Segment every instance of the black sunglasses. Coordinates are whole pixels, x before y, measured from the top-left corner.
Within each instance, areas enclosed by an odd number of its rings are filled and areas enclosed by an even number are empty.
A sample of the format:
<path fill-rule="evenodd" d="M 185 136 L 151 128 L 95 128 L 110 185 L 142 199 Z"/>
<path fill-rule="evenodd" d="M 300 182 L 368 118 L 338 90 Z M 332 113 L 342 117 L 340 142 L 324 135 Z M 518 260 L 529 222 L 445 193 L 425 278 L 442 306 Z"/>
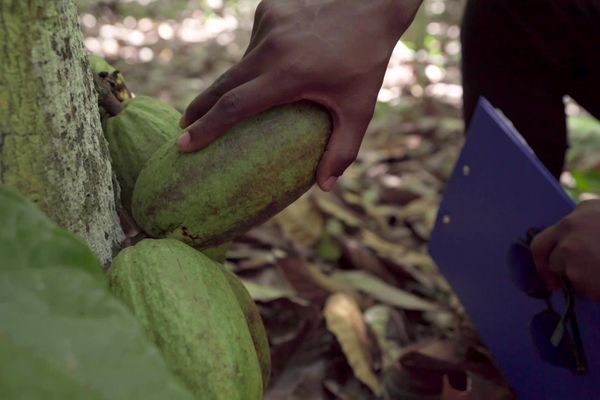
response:
<path fill-rule="evenodd" d="M 525 239 L 520 239 L 511 245 L 508 251 L 508 262 L 509 270 L 512 281 L 517 288 L 529 296 L 545 301 L 546 309 L 532 317 L 529 327 L 532 341 L 541 359 L 548 364 L 567 369 L 577 375 L 583 375 L 587 373 L 587 364 L 574 309 L 574 300 L 571 285 L 566 278 L 561 279 L 562 292 L 565 298 L 565 311 L 562 316 L 555 310 L 551 302 L 552 292 L 546 285 L 537 272 L 530 249 L 531 242 L 537 231 L 529 230 Z M 570 330 L 566 328 L 568 322 Z"/>

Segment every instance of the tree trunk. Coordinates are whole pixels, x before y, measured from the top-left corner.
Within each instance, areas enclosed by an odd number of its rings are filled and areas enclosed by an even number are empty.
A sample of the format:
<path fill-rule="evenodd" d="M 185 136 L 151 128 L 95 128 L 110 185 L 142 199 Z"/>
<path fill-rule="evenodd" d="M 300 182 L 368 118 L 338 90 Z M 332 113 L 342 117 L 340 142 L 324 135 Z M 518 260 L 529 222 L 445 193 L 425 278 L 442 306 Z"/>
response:
<path fill-rule="evenodd" d="M 14 188 L 37 204 L 51 219 L 84 239 L 106 266 L 122 242 L 123 236 L 115 209 L 114 191 L 108 149 L 102 133 L 96 95 L 79 25 L 76 8 L 72 0 L 0 0 L 0 182 Z"/>

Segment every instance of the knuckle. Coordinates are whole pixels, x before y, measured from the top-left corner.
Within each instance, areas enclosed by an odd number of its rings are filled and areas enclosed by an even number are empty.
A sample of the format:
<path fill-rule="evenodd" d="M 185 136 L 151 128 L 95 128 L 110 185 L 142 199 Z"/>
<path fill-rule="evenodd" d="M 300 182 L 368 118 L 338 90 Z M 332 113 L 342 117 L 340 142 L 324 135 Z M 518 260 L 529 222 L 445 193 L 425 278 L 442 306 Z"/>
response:
<path fill-rule="evenodd" d="M 230 79 L 231 73 L 229 70 L 222 74 L 210 85 L 209 90 L 213 92 L 215 92 Z"/>
<path fill-rule="evenodd" d="M 222 96 L 218 102 L 218 108 L 220 112 L 227 115 L 231 115 L 235 114 L 239 112 L 241 108 L 242 99 L 241 99 L 240 95 L 235 92 L 229 92 Z"/>
<path fill-rule="evenodd" d="M 202 137 L 199 127 L 195 124 L 188 128 L 187 131 L 190 135 L 190 139 L 192 143 L 197 143 L 198 139 Z"/>
<path fill-rule="evenodd" d="M 301 62 L 294 61 L 293 59 L 287 58 L 287 59 L 280 61 L 280 65 L 275 69 L 275 74 L 282 79 L 297 78 L 301 78 L 307 75 L 306 72 L 307 70 Z"/>

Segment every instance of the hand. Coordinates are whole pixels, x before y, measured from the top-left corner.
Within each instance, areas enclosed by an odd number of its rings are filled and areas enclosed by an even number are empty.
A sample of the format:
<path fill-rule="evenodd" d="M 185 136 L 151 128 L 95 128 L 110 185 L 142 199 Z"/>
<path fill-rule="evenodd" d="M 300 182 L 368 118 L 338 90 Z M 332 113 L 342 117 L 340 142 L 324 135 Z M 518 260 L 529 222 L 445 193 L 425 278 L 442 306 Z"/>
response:
<path fill-rule="evenodd" d="M 534 261 L 539 272 L 550 288 L 555 289 L 561 288 L 559 278 L 564 277 L 568 278 L 576 291 L 593 300 L 600 300 L 600 200 L 589 200 L 580 203 L 572 213 L 553 226 L 536 235 L 531 245 Z"/>
<path fill-rule="evenodd" d="M 206 146 L 241 120 L 275 106 L 304 99 L 319 103 L 328 109 L 332 117 L 333 131 L 319 165 L 316 176 L 317 183 L 325 191 L 331 190 L 337 179 L 356 158 L 364 134 L 373 114 L 377 96 L 392 52 L 400 36 L 410 24 L 422 0 L 263 0 L 257 8 L 250 43 L 241 61 L 226 72 L 210 87 L 193 100 L 184 113 L 180 125 L 188 130 L 178 140 L 179 150 L 186 152 L 196 151 Z"/>

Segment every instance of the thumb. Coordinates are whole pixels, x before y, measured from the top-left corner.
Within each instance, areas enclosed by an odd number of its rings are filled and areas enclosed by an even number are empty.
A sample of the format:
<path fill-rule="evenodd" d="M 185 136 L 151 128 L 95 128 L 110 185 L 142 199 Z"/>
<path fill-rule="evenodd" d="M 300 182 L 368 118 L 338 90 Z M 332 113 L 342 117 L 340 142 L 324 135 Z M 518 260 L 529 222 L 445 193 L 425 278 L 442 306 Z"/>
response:
<path fill-rule="evenodd" d="M 530 246 L 534 262 L 539 274 L 550 287 L 555 287 L 557 284 L 557 279 L 551 270 L 549 265 L 550 257 L 558 242 L 559 236 L 557 224 L 546 229 L 535 236 Z"/>

